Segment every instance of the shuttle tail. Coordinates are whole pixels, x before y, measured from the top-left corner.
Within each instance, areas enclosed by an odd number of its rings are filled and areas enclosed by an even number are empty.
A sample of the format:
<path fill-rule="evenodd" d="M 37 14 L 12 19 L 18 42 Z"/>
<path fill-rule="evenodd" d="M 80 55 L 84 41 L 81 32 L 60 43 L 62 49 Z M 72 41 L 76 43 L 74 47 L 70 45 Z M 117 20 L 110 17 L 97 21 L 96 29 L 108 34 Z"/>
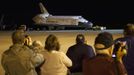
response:
<path fill-rule="evenodd" d="M 50 14 L 48 12 L 42 3 L 40 1 L 39 6 L 42 14 L 43 13 L 44 14 L 45 13 L 46 14 Z"/>

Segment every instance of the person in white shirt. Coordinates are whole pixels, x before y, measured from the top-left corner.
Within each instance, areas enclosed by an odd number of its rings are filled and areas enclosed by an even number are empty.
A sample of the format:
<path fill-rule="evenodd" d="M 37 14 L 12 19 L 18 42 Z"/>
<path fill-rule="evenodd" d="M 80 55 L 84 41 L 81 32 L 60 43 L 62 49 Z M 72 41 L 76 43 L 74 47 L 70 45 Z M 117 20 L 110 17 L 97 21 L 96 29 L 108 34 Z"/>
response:
<path fill-rule="evenodd" d="M 51 34 L 51 35 L 48 36 L 45 42 L 45 49 L 47 50 L 43 50 L 45 51 L 41 53 L 45 56 L 44 57 L 45 61 L 43 65 L 42 65 L 40 69 L 41 69 L 41 75 L 67 75 L 68 68 L 66 67 L 71 67 L 72 66 L 72 62 L 67 56 L 65 53 L 59 51 L 60 47 L 60 45 L 57 37 L 56 36 Z"/>

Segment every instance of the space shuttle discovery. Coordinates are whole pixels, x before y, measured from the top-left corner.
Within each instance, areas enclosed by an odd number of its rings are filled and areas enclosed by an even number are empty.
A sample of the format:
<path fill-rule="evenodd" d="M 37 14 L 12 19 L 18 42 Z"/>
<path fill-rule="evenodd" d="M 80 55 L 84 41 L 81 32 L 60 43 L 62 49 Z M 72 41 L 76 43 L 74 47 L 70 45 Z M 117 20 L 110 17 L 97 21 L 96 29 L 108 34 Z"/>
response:
<path fill-rule="evenodd" d="M 79 25 L 79 23 L 88 24 L 92 27 L 93 23 L 88 21 L 88 20 L 85 19 L 81 16 L 63 16 L 65 15 L 61 16 L 62 15 L 57 16 L 49 14 L 49 13 L 46 9 L 42 3 L 39 3 L 39 7 L 40 7 L 41 14 L 39 14 L 32 18 L 32 20 L 33 20 L 35 24 L 39 24 L 44 25 L 42 24 L 47 25 Z"/>

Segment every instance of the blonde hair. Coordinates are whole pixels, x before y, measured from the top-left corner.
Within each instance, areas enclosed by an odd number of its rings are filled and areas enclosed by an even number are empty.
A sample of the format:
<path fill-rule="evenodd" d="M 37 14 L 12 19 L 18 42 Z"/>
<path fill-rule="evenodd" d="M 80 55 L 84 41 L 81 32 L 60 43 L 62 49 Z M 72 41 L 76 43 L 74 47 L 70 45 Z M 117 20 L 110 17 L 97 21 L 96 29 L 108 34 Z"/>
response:
<path fill-rule="evenodd" d="M 33 41 L 32 45 L 36 47 L 38 46 L 42 46 L 43 48 L 43 45 L 40 41 L 36 40 L 34 41 Z"/>

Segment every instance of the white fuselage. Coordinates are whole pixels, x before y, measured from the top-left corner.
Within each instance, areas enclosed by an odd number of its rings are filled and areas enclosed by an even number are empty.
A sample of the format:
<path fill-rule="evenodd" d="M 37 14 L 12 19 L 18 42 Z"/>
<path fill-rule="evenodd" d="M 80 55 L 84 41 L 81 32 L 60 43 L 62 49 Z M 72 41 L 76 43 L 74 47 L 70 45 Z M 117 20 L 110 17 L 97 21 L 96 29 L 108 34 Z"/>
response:
<path fill-rule="evenodd" d="M 49 15 L 49 14 L 39 14 L 39 15 L 37 15 L 38 16 L 38 18 L 36 18 L 38 21 L 40 21 L 40 22 L 38 22 L 38 23 L 40 23 L 40 24 L 78 25 L 79 22 L 82 22 L 82 23 L 87 23 L 88 21 L 81 16 L 53 16 L 53 15 Z M 39 19 L 41 19 L 41 21 Z M 36 22 L 37 23 L 37 22 Z"/>
<path fill-rule="evenodd" d="M 42 13 L 37 15 L 33 18 L 33 21 L 37 24 L 46 24 L 59 25 L 78 25 L 80 23 L 88 23 L 88 20 L 85 19 L 81 16 L 61 16 L 63 15 L 59 16 L 61 15 L 57 16 L 54 16 L 48 13 L 48 12 L 45 7 L 44 7 L 42 3 L 39 3 L 40 8 Z"/>

